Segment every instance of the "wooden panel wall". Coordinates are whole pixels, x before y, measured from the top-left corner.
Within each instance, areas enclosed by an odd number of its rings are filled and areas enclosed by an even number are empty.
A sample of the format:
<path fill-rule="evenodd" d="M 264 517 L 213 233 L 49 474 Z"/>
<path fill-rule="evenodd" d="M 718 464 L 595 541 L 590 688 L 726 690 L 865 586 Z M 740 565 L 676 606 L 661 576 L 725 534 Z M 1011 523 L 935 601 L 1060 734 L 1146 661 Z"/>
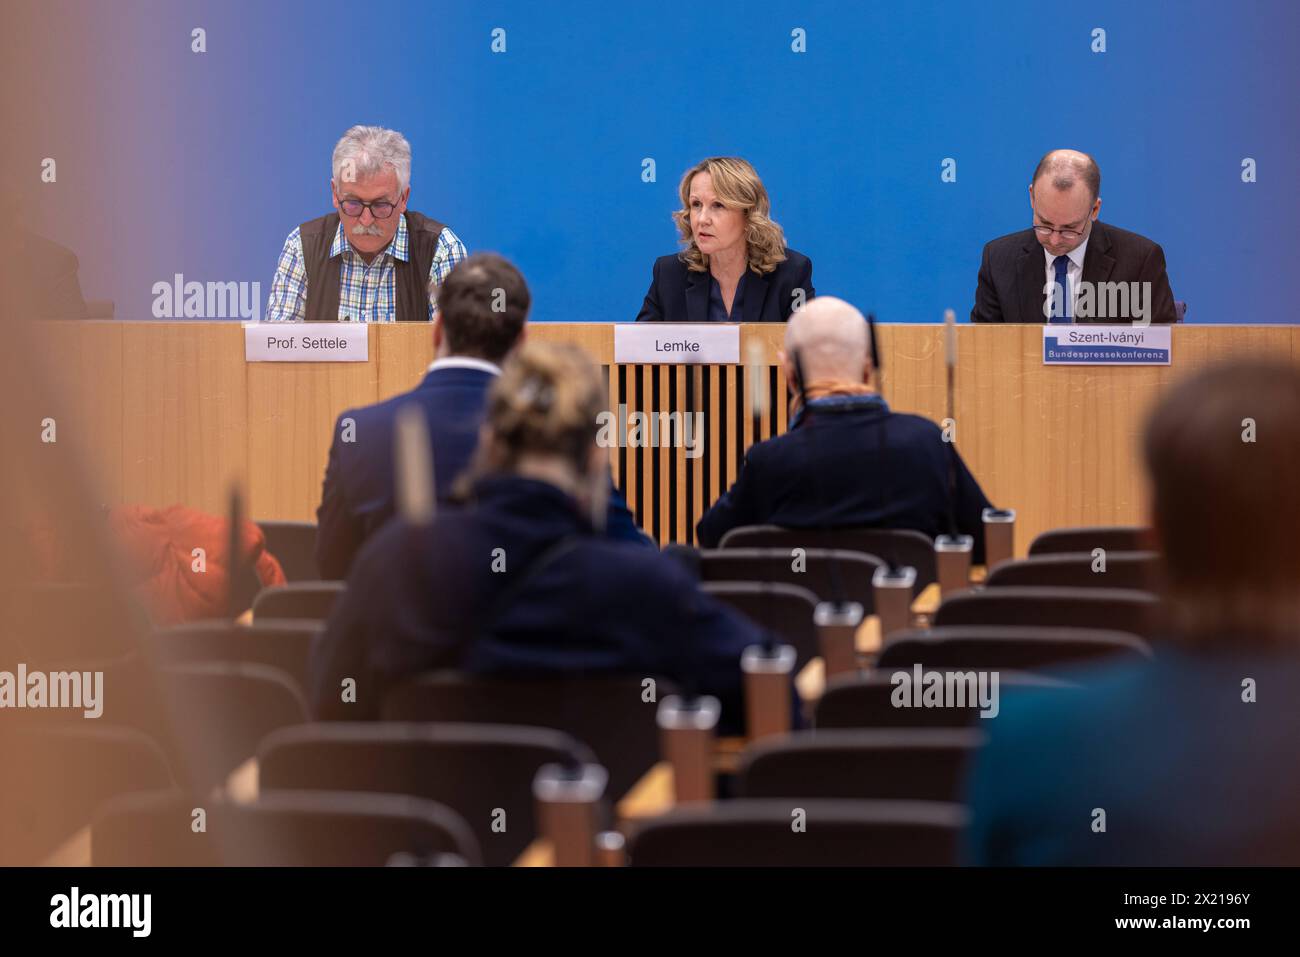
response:
<path fill-rule="evenodd" d="M 371 326 L 369 363 L 244 363 L 242 330 L 237 323 L 180 322 L 46 323 L 37 336 L 60 385 L 55 407 L 60 443 L 70 442 L 93 470 L 104 503 L 186 504 L 222 513 L 231 483 L 241 483 L 252 518 L 313 520 L 335 419 L 345 410 L 413 388 L 432 359 L 431 327 L 421 324 Z M 1300 360 L 1300 328 L 1277 326 L 1187 326 L 1174 328 L 1174 366 L 1167 368 L 1043 367 L 1040 326 L 960 326 L 955 413 L 958 448 L 992 501 L 1019 510 L 1018 552 L 1041 530 L 1068 525 L 1143 522 L 1144 494 L 1138 446 L 1144 414 L 1170 381 L 1221 356 L 1263 354 Z M 734 478 L 755 430 L 745 369 L 734 366 L 613 366 L 613 326 L 608 324 L 537 324 L 527 330 L 536 339 L 573 342 L 588 352 L 606 377 L 611 412 L 703 413 L 703 454 L 690 459 L 684 447 L 611 448 L 612 470 L 643 527 L 660 541 L 693 541 L 693 522 Z M 946 415 L 942 327 L 935 325 L 881 325 L 885 394 L 892 408 L 940 420 Z M 771 411 L 756 424 L 759 439 L 784 431 L 789 418 L 785 379 L 775 364 L 783 326 L 742 326 L 742 357 L 751 339 L 762 345 Z"/>

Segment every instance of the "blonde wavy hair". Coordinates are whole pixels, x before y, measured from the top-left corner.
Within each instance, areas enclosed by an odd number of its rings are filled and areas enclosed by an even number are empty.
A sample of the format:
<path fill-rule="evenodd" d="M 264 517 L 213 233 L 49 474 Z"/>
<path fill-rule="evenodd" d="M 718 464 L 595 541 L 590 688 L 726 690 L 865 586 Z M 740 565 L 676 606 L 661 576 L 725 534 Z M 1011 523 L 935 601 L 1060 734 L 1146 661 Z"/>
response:
<path fill-rule="evenodd" d="M 729 209 L 742 211 L 746 218 L 746 238 L 749 268 L 759 273 L 769 273 L 786 258 L 783 232 L 779 224 L 770 218 L 770 201 L 766 190 L 756 171 L 748 161 L 738 157 L 708 157 L 684 173 L 679 188 L 682 209 L 672 214 L 685 247 L 679 256 L 691 271 L 702 272 L 708 270 L 708 258 L 695 243 L 690 225 L 690 209 L 689 198 L 691 182 L 698 173 L 709 172 L 713 188 L 720 201 Z"/>
<path fill-rule="evenodd" d="M 471 465 L 455 485 L 454 496 L 467 499 L 474 482 L 481 476 L 514 472 L 521 457 L 529 453 L 558 455 L 583 475 L 597 439 L 598 418 L 608 402 L 596 366 L 578 346 L 526 340 L 510 354 L 488 394 L 484 432 Z"/>

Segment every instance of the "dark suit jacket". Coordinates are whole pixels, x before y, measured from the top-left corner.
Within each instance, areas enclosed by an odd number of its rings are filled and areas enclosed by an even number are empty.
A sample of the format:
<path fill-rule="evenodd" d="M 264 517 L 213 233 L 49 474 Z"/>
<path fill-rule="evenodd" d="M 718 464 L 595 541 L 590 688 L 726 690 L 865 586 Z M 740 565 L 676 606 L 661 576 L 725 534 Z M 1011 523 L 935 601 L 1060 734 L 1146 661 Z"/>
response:
<path fill-rule="evenodd" d="M 1045 323 L 1045 259 L 1043 248 L 1031 228 L 992 240 L 984 246 L 971 322 Z M 1084 259 L 1081 280 L 1090 283 L 1115 282 L 1150 282 L 1149 318 L 1152 323 L 1170 323 L 1176 320 L 1174 300 L 1167 275 L 1163 250 L 1159 245 L 1140 235 L 1098 221 L 1093 224 Z M 1111 318 L 1079 318 L 1080 323 L 1122 324 L 1130 320 Z"/>
<path fill-rule="evenodd" d="M 999 866 L 1120 865 L 1163 866 L 1300 865 L 1300 655 L 1293 651 L 1264 654 L 1236 651 L 1214 654 L 1170 646 L 1155 646 L 1156 659 L 1146 664 L 1097 666 L 1062 675 L 1084 685 L 1078 690 L 1051 689 L 1003 695 L 998 717 L 975 721 L 991 737 L 973 766 L 968 795 L 972 814 L 966 849 L 968 863 Z M 1245 678 L 1256 681 L 1256 702 L 1242 701 Z M 1096 808 L 1106 811 L 1105 833 L 1092 831 Z"/>
<path fill-rule="evenodd" d="M 793 528 L 875 527 L 918 530 L 932 537 L 948 532 L 950 463 L 955 461 L 957 494 L 955 504 L 957 531 L 974 537 L 973 562 L 983 561 L 982 509 L 990 506 L 980 487 L 936 424 L 916 415 L 890 413 L 882 401 L 839 410 L 816 403 L 791 431 L 750 447 L 735 484 L 701 517 L 696 530 L 702 547 L 715 547 L 727 530 L 745 525 L 770 524 Z"/>
<path fill-rule="evenodd" d="M 691 272 L 676 254 L 658 258 L 654 264 L 652 281 L 636 321 L 708 322 L 710 272 Z M 740 316 L 732 316 L 736 322 L 785 322 L 795 306 L 794 291 L 802 288 L 804 301 L 814 298 L 811 260 L 797 251 L 786 248 L 786 259 L 766 275 L 749 270 L 745 280 L 746 287 Z"/>
<path fill-rule="evenodd" d="M 310 684 L 313 714 L 325 719 L 354 720 L 376 717 L 384 691 L 403 679 L 427 670 L 458 668 L 477 674 L 528 674 L 621 673 L 668 678 L 686 688 L 720 697 L 728 728 L 743 727 L 740 658 L 745 648 L 762 640 L 759 628 L 702 591 L 686 571 L 657 551 L 597 537 L 571 497 L 547 483 L 513 476 L 492 476 L 476 482 L 472 503 L 441 510 L 431 527 L 419 529 L 395 519 L 368 542 L 355 563 L 346 590 L 312 656 Z M 357 680 L 356 703 L 340 701 L 341 681 L 349 676 Z M 562 541 L 572 546 L 544 562 L 541 557 Z"/>
<path fill-rule="evenodd" d="M 396 412 L 402 405 L 413 402 L 425 413 L 432 448 L 437 497 L 445 502 L 457 478 L 473 456 L 486 406 L 486 392 L 496 376 L 487 371 L 467 368 L 447 368 L 428 373 L 415 390 L 370 406 L 344 411 L 336 421 L 318 514 L 316 553 L 318 568 L 324 579 L 343 579 L 364 541 L 393 516 L 396 507 L 393 446 Z M 606 533 L 609 537 L 650 544 L 637 528 L 620 491 L 612 487 Z M 351 442 L 343 442 L 346 419 L 352 419 Z"/>

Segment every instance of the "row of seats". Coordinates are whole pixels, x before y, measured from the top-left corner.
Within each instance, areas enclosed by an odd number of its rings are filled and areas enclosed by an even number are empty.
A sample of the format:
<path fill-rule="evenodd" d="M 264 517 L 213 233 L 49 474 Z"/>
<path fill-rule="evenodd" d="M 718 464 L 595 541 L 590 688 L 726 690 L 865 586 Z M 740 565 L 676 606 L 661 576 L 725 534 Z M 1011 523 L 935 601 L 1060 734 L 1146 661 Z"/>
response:
<path fill-rule="evenodd" d="M 155 792 L 110 801 L 96 825 L 95 863 L 126 862 L 113 848 L 168 847 L 164 835 L 196 806 L 195 799 L 256 750 L 263 792 L 256 806 L 209 800 L 217 834 L 256 830 L 291 815 L 327 822 L 335 812 L 354 822 L 363 818 L 355 793 L 390 792 L 441 806 L 416 808 L 418 820 L 463 820 L 472 842 L 444 827 L 442 840 L 371 844 L 386 859 L 403 849 L 422 862 L 509 863 L 536 834 L 530 787 L 540 765 L 607 764 L 610 799 L 621 797 L 659 757 L 658 731 L 640 696 L 639 679 L 576 679 L 566 683 L 485 681 L 449 674 L 422 676 L 391 694 L 379 725 L 309 725 L 301 693 L 312 643 L 343 583 L 300 582 L 258 595 L 253 626 L 201 622 L 155 633 L 151 646 L 161 664 L 172 718 L 181 722 L 185 756 L 204 754 L 202 773 L 127 776 Z M 895 864 L 950 861 L 960 817 L 958 784 L 965 757 L 979 742 L 970 710 L 893 708 L 885 669 L 910 666 L 1008 669 L 1032 674 L 1003 673 L 1003 688 L 1024 684 L 1069 689 L 1045 675 L 1060 664 L 1109 654 L 1148 655 L 1145 618 L 1155 600 L 1143 593 L 1112 589 L 1045 589 L 1023 585 L 1022 566 L 1062 567 L 1062 558 L 1033 558 L 995 568 L 986 589 L 951 595 L 940 605 L 932 629 L 895 635 L 878 656 L 877 671 L 832 681 L 814 708 L 814 732 L 754 745 L 740 760 L 732 799 L 694 810 L 689 826 L 771 830 L 776 841 L 791 832 L 789 800 L 775 819 L 761 821 L 760 806 L 777 797 L 815 803 L 839 829 L 855 817 L 878 833 L 912 824 L 947 836 L 935 861 L 900 857 Z M 705 585 L 795 644 L 803 663 L 818 651 L 812 613 L 820 596 L 800 585 L 721 581 Z M 185 839 L 169 860 L 175 863 L 232 860 L 224 844 Z M 1078 607 L 1126 611 L 1118 630 L 1007 626 L 1008 619 L 1061 627 L 1096 622 Z M 292 860 L 329 864 L 347 842 L 305 842 L 322 850 L 308 861 L 292 848 L 295 825 L 277 825 Z M 649 826 L 627 849 L 631 863 L 661 863 L 646 848 L 671 846 Z M 116 827 L 140 830 L 148 821 L 162 829 L 155 841 L 113 839 Z M 489 772 L 488 753 L 516 754 L 513 774 Z M 492 801 L 514 826 L 497 832 L 483 809 Z M 473 792 L 486 786 L 498 796 L 506 779 L 515 781 L 508 808 L 501 798 Z M 1151 556 L 1111 556 L 1111 567 L 1151 563 Z M 880 556 L 829 555 L 841 566 L 864 559 L 876 567 Z M 524 742 L 547 726 L 564 740 Z M 736 572 L 749 571 L 734 550 L 721 558 Z M 321 768 L 357 768 L 356 778 L 321 773 Z M 353 803 L 328 805 L 336 792 L 355 792 Z M 927 802 L 896 819 L 897 802 Z M 763 841 L 739 841 L 737 851 L 762 847 Z M 778 566 L 790 568 L 790 551 L 782 550 Z M 378 817 L 391 823 L 396 809 L 390 805 Z M 366 832 L 355 823 L 333 833 Z M 274 862 L 240 853 L 241 862 Z M 121 778 L 105 775 L 110 790 Z M 953 824 L 945 832 L 935 814 Z M 1003 624 L 979 624 L 991 615 Z"/>

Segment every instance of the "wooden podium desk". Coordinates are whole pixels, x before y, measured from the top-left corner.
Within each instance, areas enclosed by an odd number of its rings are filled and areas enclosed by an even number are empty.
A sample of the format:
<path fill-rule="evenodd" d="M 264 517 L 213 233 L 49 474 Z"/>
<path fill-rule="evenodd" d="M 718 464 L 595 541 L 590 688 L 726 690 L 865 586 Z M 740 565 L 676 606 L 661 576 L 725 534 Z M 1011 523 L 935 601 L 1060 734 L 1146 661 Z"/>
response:
<path fill-rule="evenodd" d="M 232 481 L 244 488 L 247 514 L 256 519 L 314 520 L 334 421 L 342 410 L 391 396 L 416 385 L 433 357 L 428 324 L 391 324 L 370 326 L 367 363 L 245 363 L 243 331 L 239 322 L 116 322 L 36 323 L 33 343 L 57 384 L 51 414 L 57 421 L 58 445 L 92 467 L 104 503 L 185 504 L 223 514 Z M 1141 523 L 1144 495 L 1138 444 L 1145 414 L 1155 398 L 1177 378 L 1220 356 L 1251 354 L 1300 358 L 1300 329 L 1284 326 L 1175 326 L 1172 367 L 1043 367 L 1041 325 L 960 325 L 955 419 L 957 447 L 991 500 L 1019 513 L 1018 553 L 1042 530 L 1068 525 Z M 705 430 L 699 456 L 688 459 L 685 448 L 611 448 L 612 469 L 642 527 L 660 542 L 693 541 L 693 525 L 702 512 L 734 479 L 745 448 L 756 438 L 742 366 L 613 366 L 613 325 L 604 323 L 530 324 L 530 338 L 577 343 L 603 367 L 611 412 L 700 412 Z M 879 325 L 886 397 L 892 409 L 940 420 L 946 415 L 943 330 L 941 325 Z M 751 340 L 762 345 L 770 410 L 757 429 L 759 440 L 784 431 L 789 413 L 785 379 L 775 364 L 785 327 L 759 324 L 741 326 L 741 356 Z"/>

